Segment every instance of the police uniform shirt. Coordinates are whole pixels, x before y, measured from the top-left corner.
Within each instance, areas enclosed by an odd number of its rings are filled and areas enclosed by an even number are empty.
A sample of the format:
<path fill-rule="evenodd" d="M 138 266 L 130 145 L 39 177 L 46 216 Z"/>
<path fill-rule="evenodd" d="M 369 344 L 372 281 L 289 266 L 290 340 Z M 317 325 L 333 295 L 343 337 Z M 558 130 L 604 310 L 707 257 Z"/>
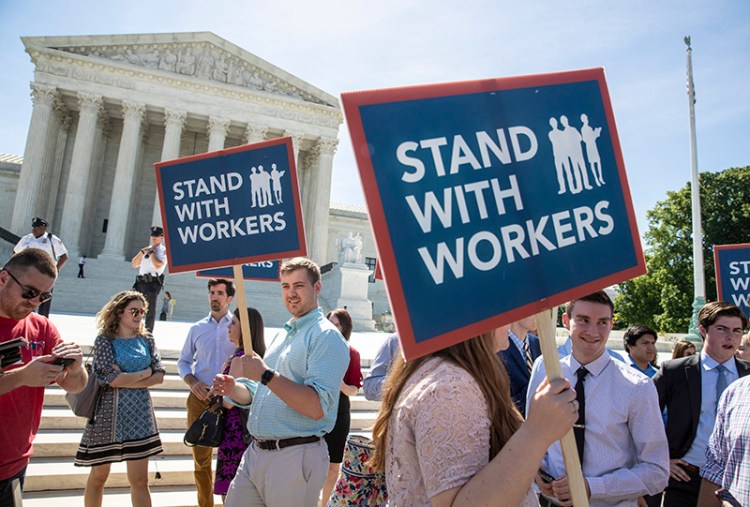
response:
<path fill-rule="evenodd" d="M 37 248 L 45 251 L 56 261 L 63 255 L 68 253 L 67 250 L 60 239 L 56 236 L 46 232 L 37 239 L 32 232 L 23 237 L 14 248 L 14 253 L 17 253 L 27 248 Z M 54 246 L 54 254 L 53 250 L 52 246 Z"/>
<path fill-rule="evenodd" d="M 144 255 L 141 262 L 139 270 L 139 275 L 143 275 L 150 274 L 156 276 L 162 275 L 166 268 L 166 247 L 162 244 L 157 245 L 152 252 L 148 256 Z M 152 259 L 154 255 L 160 261 L 164 263 L 159 269 L 153 266 Z"/>

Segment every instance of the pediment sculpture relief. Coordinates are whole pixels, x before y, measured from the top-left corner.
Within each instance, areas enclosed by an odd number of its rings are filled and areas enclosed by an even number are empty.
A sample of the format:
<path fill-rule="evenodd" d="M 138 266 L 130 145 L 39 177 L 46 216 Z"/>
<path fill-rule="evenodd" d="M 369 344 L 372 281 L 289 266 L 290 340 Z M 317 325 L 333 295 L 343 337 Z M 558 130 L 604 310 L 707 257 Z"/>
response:
<path fill-rule="evenodd" d="M 55 49 L 76 54 L 101 58 L 137 66 L 239 86 L 251 89 L 275 93 L 321 104 L 321 100 L 297 88 L 289 83 L 222 49 L 207 43 L 192 43 L 188 44 L 158 44 L 115 46 L 99 46 L 59 47 Z"/>

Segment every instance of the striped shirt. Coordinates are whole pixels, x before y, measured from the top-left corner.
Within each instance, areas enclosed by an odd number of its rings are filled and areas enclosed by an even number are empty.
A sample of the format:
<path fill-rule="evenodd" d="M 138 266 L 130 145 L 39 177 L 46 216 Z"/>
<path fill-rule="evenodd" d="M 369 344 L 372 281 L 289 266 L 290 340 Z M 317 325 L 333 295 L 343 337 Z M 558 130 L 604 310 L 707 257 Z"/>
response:
<path fill-rule="evenodd" d="M 703 478 L 728 490 L 743 506 L 750 506 L 750 376 L 746 376 L 730 384 L 721 396 L 717 410 L 716 424 L 705 451 L 706 461 L 700 472 Z"/>

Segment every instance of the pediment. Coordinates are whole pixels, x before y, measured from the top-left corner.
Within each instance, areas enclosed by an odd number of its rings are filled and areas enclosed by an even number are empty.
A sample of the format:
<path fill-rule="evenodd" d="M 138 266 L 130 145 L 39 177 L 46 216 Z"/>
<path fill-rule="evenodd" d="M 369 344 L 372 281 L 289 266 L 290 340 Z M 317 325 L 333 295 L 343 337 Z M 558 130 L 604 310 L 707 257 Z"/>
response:
<path fill-rule="evenodd" d="M 210 32 L 188 32 L 188 33 L 54 37 L 22 37 L 24 44 L 33 58 L 32 49 L 42 49 L 65 52 L 83 57 L 109 61 L 116 65 L 132 66 L 144 70 L 174 74 L 186 79 L 196 79 L 294 98 L 304 101 L 338 108 L 338 101 L 332 96 L 222 38 Z"/>

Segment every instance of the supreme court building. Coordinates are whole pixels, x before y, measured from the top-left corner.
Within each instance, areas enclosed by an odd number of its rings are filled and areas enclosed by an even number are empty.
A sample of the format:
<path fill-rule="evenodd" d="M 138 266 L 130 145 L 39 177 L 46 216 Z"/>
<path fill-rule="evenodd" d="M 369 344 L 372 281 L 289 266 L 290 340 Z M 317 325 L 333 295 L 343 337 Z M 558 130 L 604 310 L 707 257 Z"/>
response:
<path fill-rule="evenodd" d="M 70 265 L 61 272 L 72 271 L 81 253 L 93 260 L 86 265 L 96 272 L 96 264 L 110 273 L 125 271 L 117 289 L 134 274 L 129 261 L 136 251 L 147 244 L 149 227 L 161 223 L 153 163 L 285 136 L 293 138 L 309 257 L 322 265 L 336 260 L 336 252 L 329 251 L 337 239 L 329 236 L 329 206 L 333 160 L 342 117 L 338 99 L 210 32 L 127 35 L 27 37 L 21 38 L 35 67 L 31 91 L 33 110 L 11 213 L 9 202 L 1 203 L 9 213 L 2 225 L 19 236 L 29 232 L 32 216 L 45 217 L 69 250 Z M 364 209 L 358 213 L 343 212 L 351 230 L 364 232 L 364 255 L 374 263 L 375 251 Z M 202 305 L 197 314 L 205 314 L 205 280 L 198 285 L 184 281 L 183 292 L 193 286 L 200 287 Z M 65 283 L 57 283 L 53 311 L 62 307 L 58 295 Z M 117 290 L 108 288 L 110 297 Z"/>

